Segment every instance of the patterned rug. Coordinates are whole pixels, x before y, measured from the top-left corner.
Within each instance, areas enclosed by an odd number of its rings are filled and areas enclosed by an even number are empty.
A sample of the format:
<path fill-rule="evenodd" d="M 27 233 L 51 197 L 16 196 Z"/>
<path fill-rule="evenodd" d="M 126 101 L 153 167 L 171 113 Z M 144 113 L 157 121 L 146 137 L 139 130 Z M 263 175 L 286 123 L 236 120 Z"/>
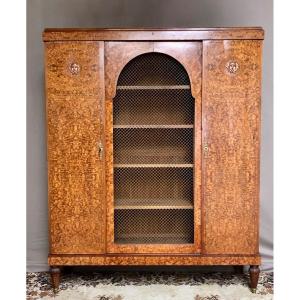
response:
<path fill-rule="evenodd" d="M 260 278 L 256 294 L 252 294 L 248 287 L 249 274 L 215 273 L 177 273 L 163 272 L 159 273 L 149 272 L 72 272 L 67 274 L 63 274 L 59 291 L 54 295 L 50 283 L 49 275 L 46 271 L 38 273 L 27 273 L 27 300 L 43 299 L 72 300 L 182 300 L 242 300 L 259 299 L 268 300 L 273 299 L 273 273 L 261 272 Z"/>

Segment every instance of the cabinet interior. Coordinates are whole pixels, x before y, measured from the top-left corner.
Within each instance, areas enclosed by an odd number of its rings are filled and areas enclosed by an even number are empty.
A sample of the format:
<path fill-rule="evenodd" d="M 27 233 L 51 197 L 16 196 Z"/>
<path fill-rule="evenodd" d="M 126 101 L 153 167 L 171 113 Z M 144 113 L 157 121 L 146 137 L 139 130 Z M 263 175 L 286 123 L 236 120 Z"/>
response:
<path fill-rule="evenodd" d="M 114 241 L 118 244 L 188 244 L 193 243 L 194 227 L 193 182 L 194 99 L 191 94 L 189 78 L 187 73 L 183 66 L 173 58 L 167 55 L 158 53 L 147 53 L 137 57 L 126 65 L 119 76 L 116 96 L 113 103 L 113 148 L 114 170 Z"/>

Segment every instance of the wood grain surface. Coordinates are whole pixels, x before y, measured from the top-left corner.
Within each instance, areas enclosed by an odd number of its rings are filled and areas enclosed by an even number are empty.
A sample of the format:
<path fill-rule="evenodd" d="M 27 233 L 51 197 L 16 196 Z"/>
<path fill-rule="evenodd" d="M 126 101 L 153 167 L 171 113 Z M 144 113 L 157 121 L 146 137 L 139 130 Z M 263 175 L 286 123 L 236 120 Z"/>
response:
<path fill-rule="evenodd" d="M 120 255 L 97 255 L 99 256 L 87 255 L 83 256 L 79 255 L 75 256 L 67 255 L 63 256 L 59 255 L 50 255 L 48 259 L 49 265 L 102 265 L 141 265 L 175 265 L 179 266 L 196 265 L 258 265 L 262 262 L 259 256 L 220 256 L 180 255 L 150 255 Z"/>
<path fill-rule="evenodd" d="M 105 42 L 105 87 L 106 95 L 105 93 L 106 100 L 110 101 L 116 96 L 117 82 L 118 78 L 122 70 L 127 63 L 135 57 L 141 54 L 153 51 L 153 42 Z"/>
<path fill-rule="evenodd" d="M 258 254 L 259 190 L 259 155 L 260 133 L 260 99 L 261 77 L 261 41 L 203 41 L 203 103 L 202 108 L 203 144 L 207 146 L 207 152 L 203 159 L 203 209 L 202 213 L 203 237 L 203 253 L 212 254 Z"/>
<path fill-rule="evenodd" d="M 98 153 L 98 144 L 104 137 L 104 126 L 105 122 L 104 109 L 104 42 L 65 42 L 63 43 L 46 43 L 45 48 L 47 111 L 48 172 L 49 204 L 50 253 L 103 253 L 105 249 L 105 169 L 104 158 L 101 162 Z"/>
<path fill-rule="evenodd" d="M 198 40 L 231 39 L 263 39 L 264 35 L 264 30 L 260 27 L 246 27 L 242 28 L 237 27 L 233 28 L 188 28 L 152 29 L 97 29 L 78 29 L 72 28 L 68 29 L 50 28 L 44 30 L 43 37 L 44 41 L 80 40 L 119 41 L 124 41 L 128 40 L 135 41 L 155 41 L 172 40 L 170 41 L 179 40 Z"/>

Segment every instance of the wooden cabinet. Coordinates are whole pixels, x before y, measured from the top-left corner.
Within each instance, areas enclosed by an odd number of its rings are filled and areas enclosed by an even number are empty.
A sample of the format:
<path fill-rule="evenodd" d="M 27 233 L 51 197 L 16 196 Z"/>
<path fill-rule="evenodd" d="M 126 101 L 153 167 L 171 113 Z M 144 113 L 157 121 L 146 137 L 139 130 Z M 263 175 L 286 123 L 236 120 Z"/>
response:
<path fill-rule="evenodd" d="M 220 28 L 216 29 L 128 30 L 87 30 L 49 29 L 44 31 L 47 111 L 50 251 L 49 260 L 54 286 L 58 284 L 60 267 L 67 265 L 250 265 L 251 288 L 256 289 L 259 271 L 259 169 L 261 58 L 263 32 L 261 28 Z"/>

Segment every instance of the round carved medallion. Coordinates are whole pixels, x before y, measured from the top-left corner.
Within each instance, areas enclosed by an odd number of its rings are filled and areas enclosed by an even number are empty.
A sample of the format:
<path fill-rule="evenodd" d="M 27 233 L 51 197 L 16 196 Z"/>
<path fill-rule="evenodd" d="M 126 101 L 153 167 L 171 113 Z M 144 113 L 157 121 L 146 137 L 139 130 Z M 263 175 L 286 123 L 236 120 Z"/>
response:
<path fill-rule="evenodd" d="M 231 74 L 235 74 L 238 70 L 239 68 L 239 64 L 235 61 L 229 61 L 228 63 L 227 61 L 226 67 L 227 71 Z"/>
<path fill-rule="evenodd" d="M 76 63 L 71 63 L 69 67 L 70 73 L 73 75 L 77 75 L 80 71 L 80 65 Z"/>

